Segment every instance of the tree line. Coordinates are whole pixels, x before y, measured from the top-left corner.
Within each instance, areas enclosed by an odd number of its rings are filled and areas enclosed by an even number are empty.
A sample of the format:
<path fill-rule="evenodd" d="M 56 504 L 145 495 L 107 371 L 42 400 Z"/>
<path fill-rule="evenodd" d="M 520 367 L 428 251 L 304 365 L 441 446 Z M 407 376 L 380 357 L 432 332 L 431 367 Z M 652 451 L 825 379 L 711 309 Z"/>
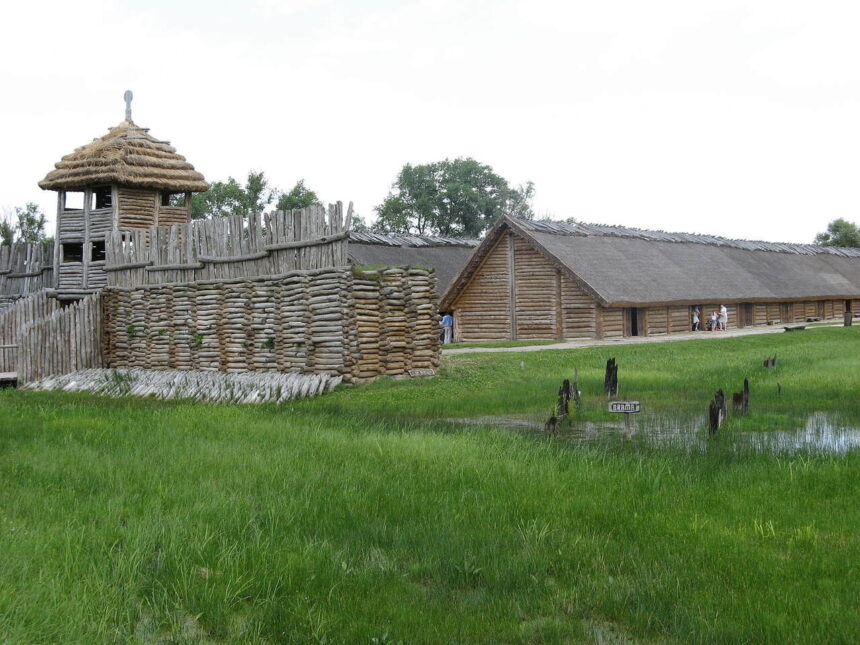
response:
<path fill-rule="evenodd" d="M 369 230 L 382 233 L 409 233 L 422 235 L 478 238 L 504 214 L 530 219 L 535 217 L 532 204 L 536 189 L 533 182 L 513 186 L 490 166 L 467 157 L 414 165 L 407 163 L 401 168 L 383 201 L 374 208 L 376 219 L 370 224 L 361 215 L 353 218 L 353 230 Z M 282 191 L 272 184 L 263 171 L 250 171 L 243 183 L 232 177 L 212 183 L 209 191 L 192 195 L 191 218 L 198 219 L 303 208 L 320 202 L 319 196 L 300 179 L 289 191 Z M 29 203 L 0 218 L 0 244 L 29 243 L 45 240 L 45 217 L 36 203 Z M 860 230 L 856 224 L 839 217 L 829 223 L 826 230 L 816 236 L 814 243 L 826 246 L 860 247 Z"/>

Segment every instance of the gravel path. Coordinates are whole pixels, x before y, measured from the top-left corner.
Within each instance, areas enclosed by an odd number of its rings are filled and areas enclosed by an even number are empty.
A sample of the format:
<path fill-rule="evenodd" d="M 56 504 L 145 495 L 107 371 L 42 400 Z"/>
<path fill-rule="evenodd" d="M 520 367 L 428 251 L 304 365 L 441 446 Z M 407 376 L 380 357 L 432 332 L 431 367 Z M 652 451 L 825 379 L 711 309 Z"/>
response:
<path fill-rule="evenodd" d="M 565 349 L 573 349 L 606 346 L 672 342 L 692 340 L 714 340 L 744 336 L 778 333 L 785 333 L 784 327 L 780 325 L 773 326 L 730 329 L 724 332 L 715 331 L 711 332 L 706 331 L 670 334 L 671 335 L 635 337 L 629 337 L 614 339 L 595 339 L 567 341 L 546 345 L 507 347 L 489 347 L 485 348 L 477 347 L 442 349 L 442 355 L 452 355 L 472 353 L 521 352 L 547 351 Z M 838 323 L 831 326 L 840 326 Z"/>

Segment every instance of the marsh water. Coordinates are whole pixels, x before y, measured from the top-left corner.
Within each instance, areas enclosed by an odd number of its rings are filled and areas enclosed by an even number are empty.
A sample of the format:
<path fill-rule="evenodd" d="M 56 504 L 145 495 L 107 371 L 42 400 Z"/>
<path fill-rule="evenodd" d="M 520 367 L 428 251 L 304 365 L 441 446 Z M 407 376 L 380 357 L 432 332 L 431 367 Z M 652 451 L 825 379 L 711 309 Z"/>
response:
<path fill-rule="evenodd" d="M 827 454 L 842 454 L 860 446 L 860 427 L 841 422 L 836 416 L 824 413 L 814 413 L 807 418 L 803 427 L 795 429 L 759 431 L 731 431 L 723 429 L 715 436 L 708 435 L 706 418 L 702 416 L 672 417 L 642 414 L 632 415 L 631 433 L 626 432 L 623 417 L 617 422 L 577 422 L 550 434 L 557 439 L 575 445 L 600 444 L 623 442 L 650 447 L 682 448 L 690 451 L 706 449 L 716 443 L 737 448 L 777 454 L 810 453 Z M 535 417 L 503 417 L 486 416 L 461 419 L 449 419 L 454 423 L 474 424 L 507 428 L 524 433 L 545 434 L 543 421 Z"/>

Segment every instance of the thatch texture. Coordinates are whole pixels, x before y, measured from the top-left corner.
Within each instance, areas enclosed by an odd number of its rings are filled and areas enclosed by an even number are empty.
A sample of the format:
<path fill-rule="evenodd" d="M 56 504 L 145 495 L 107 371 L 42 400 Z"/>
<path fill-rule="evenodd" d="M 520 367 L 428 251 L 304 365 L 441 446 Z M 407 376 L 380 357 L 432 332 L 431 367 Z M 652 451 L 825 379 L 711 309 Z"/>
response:
<path fill-rule="evenodd" d="M 446 291 L 441 306 L 448 307 L 466 285 L 497 240 L 510 230 L 587 290 L 604 306 L 641 306 L 656 303 L 692 304 L 706 302 L 784 301 L 801 299 L 856 298 L 860 295 L 860 250 L 805 245 L 747 241 L 680 233 L 669 233 L 599 225 L 534 222 L 505 217 L 493 229 Z"/>
<path fill-rule="evenodd" d="M 443 292 L 466 263 L 479 240 L 470 239 L 394 234 L 384 234 L 351 231 L 349 239 L 348 254 L 349 261 L 355 265 L 373 265 L 418 266 L 435 269 L 439 293 Z"/>
<path fill-rule="evenodd" d="M 148 128 L 142 128 L 129 121 L 123 121 L 118 126 L 111 128 L 107 134 L 63 157 L 38 185 L 43 189 L 54 190 L 82 189 L 88 187 L 113 184 L 177 192 L 200 192 L 208 190 L 209 185 L 201 174 L 167 142 L 158 140 L 150 135 Z"/>

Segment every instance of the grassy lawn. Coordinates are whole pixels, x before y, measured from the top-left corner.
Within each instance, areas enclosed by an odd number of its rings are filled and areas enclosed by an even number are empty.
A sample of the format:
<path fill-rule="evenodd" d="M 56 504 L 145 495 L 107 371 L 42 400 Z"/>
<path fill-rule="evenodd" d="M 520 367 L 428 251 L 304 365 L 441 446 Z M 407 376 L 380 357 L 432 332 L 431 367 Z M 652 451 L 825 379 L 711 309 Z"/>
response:
<path fill-rule="evenodd" d="M 548 413 L 560 381 L 578 367 L 585 400 L 581 418 L 606 418 L 601 367 L 610 354 L 618 359 L 621 394 L 656 412 L 703 413 L 714 388 L 738 390 L 745 375 L 751 382 L 751 415 L 725 432 L 798 424 L 812 411 L 835 411 L 851 422 L 859 422 L 860 328 L 832 328 L 792 334 L 549 352 L 446 357 L 438 379 L 380 382 L 285 406 L 216 406 L 3 390 L 0 398 L 0 642 L 161 643 L 461 643 L 698 642 L 721 643 L 854 642 L 860 626 L 860 540 L 860 455 L 779 457 L 739 452 L 723 441 L 693 454 L 613 444 L 572 448 L 565 443 L 481 426 L 452 426 L 444 418 Z M 765 371 L 760 362 L 776 352 L 778 368 Z"/>

